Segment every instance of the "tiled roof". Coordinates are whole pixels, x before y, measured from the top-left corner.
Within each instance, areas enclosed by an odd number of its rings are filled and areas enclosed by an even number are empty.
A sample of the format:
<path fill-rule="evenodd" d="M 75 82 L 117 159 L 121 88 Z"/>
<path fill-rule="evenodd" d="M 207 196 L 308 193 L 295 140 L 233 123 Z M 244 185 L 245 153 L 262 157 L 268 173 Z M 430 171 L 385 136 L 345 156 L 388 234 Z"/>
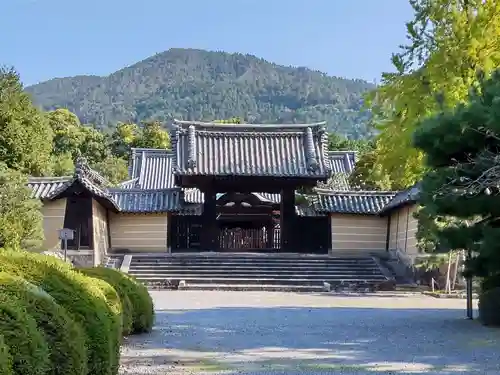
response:
<path fill-rule="evenodd" d="M 27 186 L 32 190 L 32 198 L 39 199 L 46 199 L 55 191 L 59 189 L 63 186 L 74 177 L 71 176 L 66 176 L 62 177 L 29 177 Z"/>
<path fill-rule="evenodd" d="M 305 177 L 321 179 L 327 178 L 330 174 L 330 164 L 327 159 L 327 135 L 323 124 L 298 125 L 294 124 L 286 125 L 250 125 L 189 122 L 175 121 L 177 127 L 172 138 L 174 161 L 173 168 L 174 174 L 185 175 L 216 175 L 288 177 Z"/>
<path fill-rule="evenodd" d="M 415 203 L 418 199 L 420 191 L 420 181 L 409 188 L 405 190 L 398 192 L 394 197 L 384 208 L 381 213 L 384 214 L 403 205 L 411 203 Z"/>
<path fill-rule="evenodd" d="M 129 213 L 153 213 L 177 211 L 182 210 L 182 193 L 180 189 L 176 188 L 172 189 L 151 189 L 147 190 L 143 189 L 116 189 L 110 190 L 110 194 L 117 203 L 120 208 L 120 212 Z"/>
<path fill-rule="evenodd" d="M 140 188 L 147 189 L 167 189 L 175 187 L 174 177 L 172 169 L 174 154 L 170 150 L 160 149 L 133 148 L 131 154 L 129 170 L 130 179 L 118 185 L 119 188 L 128 189 Z M 327 156 L 334 173 L 328 186 L 333 189 L 345 191 L 350 189 L 348 181 L 348 176 L 353 170 L 356 159 L 356 152 L 352 151 L 328 151 Z M 186 203 L 203 203 L 203 194 L 197 189 L 185 189 L 185 199 Z M 266 193 L 255 193 L 265 199 L 275 203 L 279 203 L 281 199 L 280 194 Z"/>
<path fill-rule="evenodd" d="M 343 173 L 350 174 L 354 169 L 357 158 L 357 154 L 356 151 L 328 151 L 328 158 L 330 162 L 333 173 Z"/>
<path fill-rule="evenodd" d="M 129 168 L 129 175 L 131 179 L 138 179 L 134 184 L 134 188 L 139 187 L 145 189 L 166 189 L 175 187 L 174 178 L 172 171 L 173 152 L 163 149 L 155 149 L 133 148 L 131 154 L 131 162 Z"/>
<path fill-rule="evenodd" d="M 75 164 L 75 171 L 74 175 L 70 177 L 38 178 L 28 178 L 28 186 L 34 191 L 33 196 L 40 199 L 56 199 L 76 182 L 78 182 L 92 194 L 107 201 L 115 210 L 119 211 L 119 208 L 117 204 L 110 195 L 107 188 L 108 182 L 97 172 L 90 168 L 84 158 L 79 158 Z"/>
<path fill-rule="evenodd" d="M 314 199 L 314 206 L 317 212 L 322 213 L 340 213 L 363 214 L 379 214 L 384 207 L 394 198 L 395 194 L 394 192 L 381 192 L 377 191 L 371 192 L 353 191 L 351 192 L 327 192 L 319 193 Z"/>

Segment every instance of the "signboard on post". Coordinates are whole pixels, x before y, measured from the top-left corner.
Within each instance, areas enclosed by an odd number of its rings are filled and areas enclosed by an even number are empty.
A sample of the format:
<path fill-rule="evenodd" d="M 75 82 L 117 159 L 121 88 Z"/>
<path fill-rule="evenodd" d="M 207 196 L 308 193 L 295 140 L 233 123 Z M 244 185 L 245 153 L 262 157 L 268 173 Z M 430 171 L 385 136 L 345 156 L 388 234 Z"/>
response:
<path fill-rule="evenodd" d="M 74 230 L 67 228 L 58 229 L 59 239 L 63 241 L 64 245 L 64 261 L 67 261 L 67 241 L 69 240 L 73 240 L 74 238 Z"/>

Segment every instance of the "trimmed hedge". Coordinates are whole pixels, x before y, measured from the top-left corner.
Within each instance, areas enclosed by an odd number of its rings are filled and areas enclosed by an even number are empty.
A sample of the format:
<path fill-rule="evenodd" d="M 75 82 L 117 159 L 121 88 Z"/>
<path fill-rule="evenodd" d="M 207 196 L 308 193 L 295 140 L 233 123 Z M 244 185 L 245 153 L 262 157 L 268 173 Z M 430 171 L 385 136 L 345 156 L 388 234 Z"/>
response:
<path fill-rule="evenodd" d="M 112 375 L 116 374 L 113 364 L 117 362 L 116 354 L 113 349 L 120 344 L 121 338 L 116 336 L 116 332 L 113 328 L 113 322 L 109 315 L 113 314 L 97 282 L 77 272 L 69 265 L 52 257 L 26 252 L 0 252 L 0 270 L 11 274 L 20 276 L 43 289 L 53 297 L 59 305 L 66 309 L 77 323 L 84 329 L 87 339 L 86 345 L 88 350 L 87 362 L 89 375 Z"/>
<path fill-rule="evenodd" d="M 49 356 L 49 349 L 43 334 L 38 328 L 35 319 L 29 314 L 24 306 L 16 299 L 9 295 L 0 293 L 0 335 L 2 335 L 12 357 L 12 364 L 13 374 L 18 375 L 43 375 L 47 374 L 51 367 Z"/>
<path fill-rule="evenodd" d="M 13 375 L 12 362 L 12 357 L 9 352 L 9 350 L 2 335 L 0 333 L 0 375 Z"/>
<path fill-rule="evenodd" d="M 132 332 L 133 316 L 133 308 L 128 293 L 127 280 L 120 272 L 102 267 L 79 269 L 78 270 L 87 276 L 103 280 L 110 284 L 115 289 L 119 296 L 122 308 L 122 331 L 123 335 L 128 335 Z M 113 271 L 111 273 L 107 270 Z"/>
<path fill-rule="evenodd" d="M 131 283 L 130 293 L 128 294 L 134 309 L 133 334 L 147 333 L 152 331 L 155 318 L 153 301 L 145 285 L 138 281 L 133 277 L 129 275 L 123 274 Z"/>
<path fill-rule="evenodd" d="M 479 296 L 479 318 L 481 322 L 485 325 L 490 326 L 500 326 L 500 287 L 498 287 L 482 291 Z"/>
<path fill-rule="evenodd" d="M 83 270 L 86 274 L 105 280 L 114 286 L 120 295 L 126 295 L 131 303 L 132 323 L 132 328 L 131 333 L 135 334 L 147 332 L 151 332 L 154 322 L 154 308 L 152 299 L 147 289 L 143 284 L 126 274 L 114 269 L 102 267 L 96 267 Z"/>
<path fill-rule="evenodd" d="M 120 346 L 123 337 L 122 328 L 123 321 L 122 316 L 123 315 L 121 302 L 118 294 L 112 285 L 103 280 L 87 277 L 85 278 L 90 279 L 93 284 L 97 285 L 105 297 L 108 305 L 110 308 L 108 312 L 108 316 L 112 323 L 110 328 L 113 337 L 118 337 L 120 340 L 110 340 L 109 345 L 110 352 L 112 353 L 111 360 L 111 371 L 114 375 L 118 373 L 120 356 Z"/>
<path fill-rule="evenodd" d="M 86 339 L 82 328 L 72 320 L 72 318 L 65 309 L 58 305 L 52 297 L 44 291 L 32 284 L 19 277 L 10 275 L 4 272 L 0 274 L 0 293 L 10 296 L 17 299 L 26 307 L 27 311 L 35 320 L 39 329 L 45 333 L 45 337 L 50 350 L 50 354 L 49 358 L 52 364 L 52 370 L 47 374 L 58 375 L 87 375 L 87 349 L 85 345 Z"/>

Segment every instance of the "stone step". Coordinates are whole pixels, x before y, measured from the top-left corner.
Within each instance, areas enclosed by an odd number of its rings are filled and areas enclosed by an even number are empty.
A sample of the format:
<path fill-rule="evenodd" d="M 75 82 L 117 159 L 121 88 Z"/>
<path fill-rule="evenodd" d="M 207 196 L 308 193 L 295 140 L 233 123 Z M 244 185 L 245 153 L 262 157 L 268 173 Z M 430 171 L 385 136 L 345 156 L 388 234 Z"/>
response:
<path fill-rule="evenodd" d="M 147 273 L 164 274 L 181 274 L 195 273 L 201 275 L 206 275 L 215 273 L 219 273 L 224 275 L 239 274 L 245 274 L 251 276 L 262 274 L 283 275 L 292 275 L 301 274 L 314 276 L 315 275 L 327 275 L 350 274 L 381 274 L 380 269 L 328 269 L 328 268 L 319 270 L 303 269 L 239 269 L 224 269 L 216 268 L 210 269 L 186 268 L 168 268 L 164 269 L 146 268 L 139 269 L 139 268 L 132 267 L 129 272 L 139 275 Z"/>
<path fill-rule="evenodd" d="M 180 266 L 184 267 L 189 266 L 205 266 L 209 267 L 218 266 L 225 266 L 229 267 L 236 266 L 267 267 L 265 266 L 284 267 L 354 267 L 377 266 L 376 262 L 352 263 L 341 263 L 327 262 L 317 263 L 295 262 L 243 262 L 233 261 L 229 262 L 213 261 L 214 262 L 206 261 L 180 262 L 176 261 L 172 262 L 168 261 L 148 262 L 138 262 L 132 258 L 131 265 L 138 266 L 147 266 L 151 267 L 160 266 Z"/>
<path fill-rule="evenodd" d="M 366 278 L 387 279 L 382 273 L 350 273 L 334 274 L 336 273 L 311 275 L 302 273 L 298 274 L 280 274 L 258 273 L 251 274 L 247 273 L 231 273 L 233 274 L 215 272 L 208 274 L 202 274 L 191 272 L 187 273 L 155 272 L 151 272 L 138 273 L 134 271 L 129 273 L 138 278 L 144 278 L 153 277 L 174 279 L 191 278 L 204 278 L 209 279 L 216 278 L 225 279 L 223 278 L 252 279 L 258 278 L 259 279 L 296 279 L 319 280 L 336 279 L 359 278 Z"/>
<path fill-rule="evenodd" d="M 222 270 L 254 270 L 258 271 L 263 269 L 272 271 L 287 270 L 293 271 L 303 269 L 314 271 L 330 270 L 334 271 L 353 270 L 377 270 L 381 269 L 375 264 L 367 265 L 316 265 L 312 266 L 306 265 L 258 265 L 258 266 L 246 264 L 243 265 L 239 264 L 213 264 L 209 265 L 205 264 L 190 264 L 186 265 L 174 264 L 157 264 L 145 265 L 132 262 L 131 267 L 138 270 L 150 269 L 159 270 L 168 270 L 177 269 L 182 270 L 186 269 L 209 270 L 217 269 Z"/>
<path fill-rule="evenodd" d="M 190 290 L 213 291 L 251 291 L 274 292 L 301 292 L 305 293 L 310 292 L 324 292 L 324 286 L 302 285 L 255 285 L 235 284 L 237 285 L 229 284 L 189 284 L 179 290 Z M 148 285 L 148 289 L 164 289 L 162 286 Z"/>
<path fill-rule="evenodd" d="M 185 277 L 177 279 L 173 278 L 166 278 L 155 275 L 153 276 L 136 278 L 140 281 L 146 284 L 156 283 L 160 284 L 162 283 L 166 285 L 170 283 L 171 280 L 183 280 L 188 284 L 213 284 L 236 285 L 242 284 L 253 285 L 317 285 L 322 286 L 324 281 L 331 283 L 338 283 L 342 282 L 355 283 L 378 283 L 388 280 L 385 278 L 381 278 L 365 277 L 361 278 L 357 277 L 338 278 L 331 278 L 327 280 L 302 279 L 296 278 L 291 279 L 260 278 L 234 278 L 224 277 L 220 278 L 212 277 L 200 277 L 196 278 L 192 277 Z"/>
<path fill-rule="evenodd" d="M 280 261 L 287 262 L 291 261 L 312 262 L 354 262 L 373 261 L 372 257 L 355 257 L 351 258 L 343 257 L 285 257 L 278 256 L 270 257 L 255 256 L 257 257 L 241 256 L 181 256 L 147 256 L 133 255 L 133 259 L 140 261 L 162 261 L 166 260 L 171 261 L 198 261 L 202 260 L 209 261 L 219 261 L 223 260 L 236 261 L 253 261 L 257 262 L 261 261 L 266 262 Z"/>

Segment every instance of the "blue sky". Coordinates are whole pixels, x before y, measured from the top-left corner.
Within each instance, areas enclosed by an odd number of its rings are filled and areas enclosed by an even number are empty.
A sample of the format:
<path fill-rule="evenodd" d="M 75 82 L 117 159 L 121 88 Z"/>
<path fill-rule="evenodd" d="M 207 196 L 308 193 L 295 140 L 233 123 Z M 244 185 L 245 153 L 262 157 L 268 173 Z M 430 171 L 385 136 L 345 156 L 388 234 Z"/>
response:
<path fill-rule="evenodd" d="M 53 78 L 83 74 L 106 75 L 169 48 L 196 48 L 253 54 L 279 64 L 305 66 L 339 76 L 351 78 L 362 78 L 370 81 L 379 80 L 381 72 L 391 69 L 390 56 L 405 39 L 405 24 L 413 15 L 406 0 L 189 0 L 0 0 L 3 15 L 0 25 L 0 64 L 12 65 L 18 70 L 24 83 L 28 85 Z"/>

